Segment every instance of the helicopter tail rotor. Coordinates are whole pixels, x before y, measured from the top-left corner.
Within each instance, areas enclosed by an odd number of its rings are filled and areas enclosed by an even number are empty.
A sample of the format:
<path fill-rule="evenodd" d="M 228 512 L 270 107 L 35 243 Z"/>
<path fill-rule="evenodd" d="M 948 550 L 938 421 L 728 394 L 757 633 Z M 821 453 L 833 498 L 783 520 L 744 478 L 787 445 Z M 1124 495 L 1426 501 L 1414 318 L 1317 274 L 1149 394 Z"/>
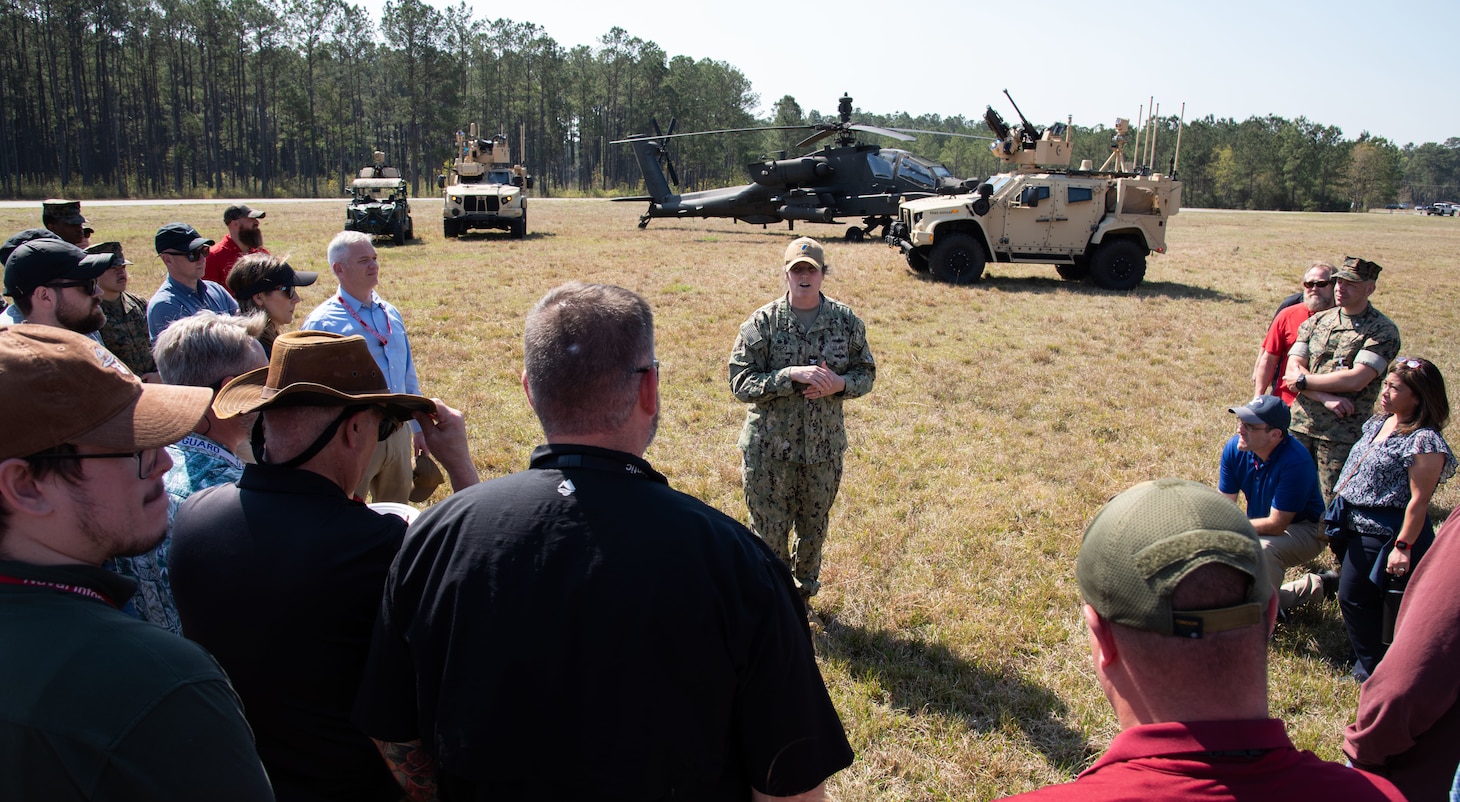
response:
<path fill-rule="evenodd" d="M 674 186 L 679 187 L 680 181 L 674 163 L 666 145 L 661 141 L 657 149 L 657 154 Z M 664 140 L 673 135 L 677 124 L 677 118 L 672 117 L 667 132 L 661 130 L 656 118 L 650 118 L 657 138 Z"/>

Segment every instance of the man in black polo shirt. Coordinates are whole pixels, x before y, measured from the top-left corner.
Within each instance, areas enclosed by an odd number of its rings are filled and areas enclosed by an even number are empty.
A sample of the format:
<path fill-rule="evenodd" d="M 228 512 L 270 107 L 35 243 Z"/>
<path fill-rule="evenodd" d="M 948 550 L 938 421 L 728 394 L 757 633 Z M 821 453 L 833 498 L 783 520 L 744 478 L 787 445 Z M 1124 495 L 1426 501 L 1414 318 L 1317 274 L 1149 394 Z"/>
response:
<path fill-rule="evenodd" d="M 462 414 L 440 402 L 415 395 L 393 394 L 361 337 L 309 331 L 285 333 L 275 341 L 270 366 L 245 373 L 221 388 L 212 408 L 221 421 L 261 411 L 265 437 L 237 484 L 217 485 L 192 494 L 175 515 L 169 559 L 172 589 L 185 636 L 209 649 L 233 678 L 279 802 L 331 799 L 361 802 L 398 799 L 401 795 L 372 743 L 348 720 L 388 569 L 404 535 L 407 524 L 395 515 L 377 513 L 346 494 L 363 477 L 377 444 L 412 416 L 421 423 L 429 444 L 458 489 L 477 481 L 467 448 Z"/>
<path fill-rule="evenodd" d="M 13 423 L 0 441 L 0 731 L 0 800 L 273 800 L 269 785 L 229 680 L 204 650 L 161 628 L 124 615 L 118 608 L 136 591 L 136 583 L 101 568 L 103 560 L 153 549 L 167 529 L 168 497 L 161 478 L 172 464 L 163 447 L 185 436 L 201 418 L 212 393 L 204 388 L 143 384 L 115 356 L 83 335 L 55 327 L 19 323 L 0 332 L 0 405 Z"/>
<path fill-rule="evenodd" d="M 524 387 L 549 443 L 534 450 L 529 470 L 480 485 L 432 507 L 417 521 L 391 572 L 357 706 L 357 721 L 379 744 L 403 785 L 420 799 L 437 792 L 443 800 L 691 799 L 700 802 L 778 798 L 822 799 L 824 779 L 851 763 L 852 753 L 817 668 L 803 608 L 789 571 L 759 539 L 734 520 L 675 490 L 642 457 L 658 426 L 659 400 L 652 313 L 642 298 L 620 287 L 573 283 L 554 289 L 535 306 L 526 321 Z"/>

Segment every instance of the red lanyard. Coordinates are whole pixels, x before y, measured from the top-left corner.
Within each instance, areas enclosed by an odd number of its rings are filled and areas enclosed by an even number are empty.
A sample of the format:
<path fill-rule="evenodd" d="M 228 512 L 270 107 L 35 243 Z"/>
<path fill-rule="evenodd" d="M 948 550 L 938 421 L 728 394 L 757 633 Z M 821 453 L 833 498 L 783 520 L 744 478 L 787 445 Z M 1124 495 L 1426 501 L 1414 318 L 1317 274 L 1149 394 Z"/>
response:
<path fill-rule="evenodd" d="M 385 335 L 381 334 L 362 318 L 338 293 L 335 300 L 350 313 L 353 318 L 366 330 L 377 339 L 381 346 L 385 347 L 388 343 L 389 336 L 393 334 L 390 320 L 388 312 L 386 313 L 387 325 L 387 331 Z"/>
<path fill-rule="evenodd" d="M 101 601 L 113 607 L 119 607 L 112 599 L 90 588 L 84 586 L 58 583 L 39 580 L 18 578 L 0 574 L 0 584 L 16 585 L 51 588 Z"/>

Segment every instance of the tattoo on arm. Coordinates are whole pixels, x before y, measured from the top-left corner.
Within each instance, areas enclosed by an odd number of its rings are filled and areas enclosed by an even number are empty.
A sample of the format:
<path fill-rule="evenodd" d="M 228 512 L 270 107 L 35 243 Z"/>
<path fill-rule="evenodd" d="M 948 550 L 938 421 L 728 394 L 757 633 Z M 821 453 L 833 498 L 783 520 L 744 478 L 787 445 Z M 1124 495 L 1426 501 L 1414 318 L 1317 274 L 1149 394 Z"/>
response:
<path fill-rule="evenodd" d="M 403 743 L 388 742 L 373 739 L 393 776 L 412 802 L 433 802 L 437 799 L 436 762 L 424 749 L 421 741 L 417 740 Z"/>

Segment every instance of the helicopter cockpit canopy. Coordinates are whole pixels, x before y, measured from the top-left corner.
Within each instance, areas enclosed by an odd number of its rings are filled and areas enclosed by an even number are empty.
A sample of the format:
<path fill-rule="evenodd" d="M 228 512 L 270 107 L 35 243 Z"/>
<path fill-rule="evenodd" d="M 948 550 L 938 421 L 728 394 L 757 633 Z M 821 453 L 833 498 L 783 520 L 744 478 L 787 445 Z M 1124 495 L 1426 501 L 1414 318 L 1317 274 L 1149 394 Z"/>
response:
<path fill-rule="evenodd" d="M 942 165 L 922 158 L 907 151 L 885 148 L 867 154 L 868 162 L 874 177 L 888 179 L 898 178 L 932 190 L 939 185 L 941 178 L 951 178 L 952 174 Z"/>

